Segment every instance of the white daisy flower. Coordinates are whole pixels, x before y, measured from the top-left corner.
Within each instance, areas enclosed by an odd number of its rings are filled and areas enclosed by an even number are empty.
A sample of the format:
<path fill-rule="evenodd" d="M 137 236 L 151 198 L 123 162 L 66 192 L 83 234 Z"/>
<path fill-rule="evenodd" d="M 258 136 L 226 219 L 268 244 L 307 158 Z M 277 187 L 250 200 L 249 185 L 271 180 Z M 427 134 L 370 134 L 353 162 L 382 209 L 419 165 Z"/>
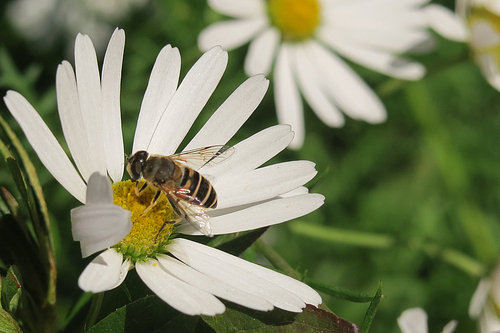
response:
<path fill-rule="evenodd" d="M 131 11 L 146 4 L 148 0 L 16 0 L 8 3 L 6 10 L 7 17 L 14 27 L 29 40 L 36 42 L 43 48 L 48 48 L 59 34 L 66 36 L 73 36 L 79 32 L 83 32 L 92 36 L 94 44 L 99 53 L 105 49 L 109 36 L 113 30 L 112 22 L 116 23 L 127 16 Z"/>
<path fill-rule="evenodd" d="M 398 324 L 402 333 L 428 333 L 428 328 L 427 323 L 428 317 L 426 312 L 421 308 L 412 308 L 404 311 L 398 319 Z M 457 320 L 452 320 L 444 327 L 441 333 L 450 333 L 454 332 L 457 326 Z"/>
<path fill-rule="evenodd" d="M 469 306 L 469 316 L 473 319 L 477 319 L 479 322 L 480 332 L 485 333 L 496 333 L 500 332 L 500 317 L 497 310 L 500 304 L 500 265 L 493 272 L 490 277 L 486 277 L 481 280 L 471 299 Z"/>
<path fill-rule="evenodd" d="M 470 30 L 470 37 L 469 44 L 476 62 L 479 66 L 482 73 L 489 83 L 496 89 L 500 91 L 500 2 L 496 0 L 457 0 L 457 11 L 466 21 Z"/>
<path fill-rule="evenodd" d="M 340 110 L 350 117 L 373 123 L 383 122 L 387 118 L 385 107 L 369 86 L 337 54 L 383 74 L 406 80 L 419 80 L 425 73 L 425 68 L 419 63 L 403 59 L 399 55 L 431 39 L 429 26 L 447 38 L 462 41 L 466 36 L 466 30 L 461 20 L 451 11 L 439 5 L 427 4 L 430 0 L 268 0 L 247 0 L 243 1 L 209 0 L 209 4 L 214 10 L 235 19 L 212 24 L 200 33 L 198 40 L 199 47 L 204 51 L 217 44 L 229 50 L 251 41 L 245 61 L 245 70 L 249 76 L 259 73 L 268 75 L 274 62 L 274 92 L 278 119 L 281 124 L 291 124 L 296 135 L 290 147 L 300 148 L 304 139 L 304 124 L 301 94 L 317 115 L 329 127 L 342 127 L 345 120 Z"/>
<path fill-rule="evenodd" d="M 148 188 L 138 196 L 133 181 L 122 181 L 124 165 L 119 96 L 122 61 L 125 37 L 123 30 L 115 30 L 108 46 L 100 76 L 95 51 L 88 35 L 77 35 L 75 46 L 75 72 L 69 62 L 63 62 L 57 70 L 56 83 L 59 112 L 64 135 L 76 167 L 72 163 L 40 116 L 24 97 L 10 90 L 4 99 L 9 110 L 16 119 L 42 162 L 57 180 L 76 198 L 86 204 L 72 211 L 73 239 L 80 241 L 83 256 L 107 249 L 90 263 L 79 278 L 79 285 L 83 290 L 97 293 L 115 288 L 123 281 L 128 271 L 135 267 L 139 275 L 150 289 L 171 306 L 187 314 L 215 315 L 225 310 L 218 297 L 258 310 L 266 311 L 276 307 L 299 313 L 306 304 L 318 305 L 321 301 L 320 294 L 301 282 L 207 246 L 185 239 L 181 235 L 202 235 L 189 224 L 168 224 L 160 231 L 165 221 L 173 220 L 176 214 L 164 195 L 146 214 L 156 190 Z M 217 191 L 218 207 L 208 212 L 214 235 L 250 230 L 284 222 L 307 214 L 323 204 L 324 196 L 310 193 L 302 186 L 316 175 L 314 164 L 308 161 L 294 161 L 259 167 L 288 146 L 294 136 L 289 125 L 278 125 L 266 129 L 236 144 L 232 156 L 223 163 L 208 165 L 197 171 L 209 179 Z M 152 154 L 169 155 L 174 153 L 217 85 L 227 65 L 227 53 L 218 46 L 206 52 L 191 69 L 178 87 L 181 60 L 179 50 L 168 45 L 161 50 L 154 65 L 141 107 L 133 145 L 133 152 L 145 150 Z M 225 145 L 253 112 L 262 99 L 268 87 L 268 82 L 263 75 L 256 75 L 244 82 L 215 112 L 184 150 L 215 145 Z"/>

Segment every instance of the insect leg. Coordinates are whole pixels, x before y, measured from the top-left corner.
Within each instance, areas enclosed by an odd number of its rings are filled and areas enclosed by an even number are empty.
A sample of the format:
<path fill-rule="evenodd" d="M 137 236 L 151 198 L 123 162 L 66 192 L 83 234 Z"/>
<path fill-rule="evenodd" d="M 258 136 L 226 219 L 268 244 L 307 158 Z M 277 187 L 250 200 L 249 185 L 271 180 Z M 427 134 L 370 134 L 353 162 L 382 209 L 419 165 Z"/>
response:
<path fill-rule="evenodd" d="M 135 181 L 135 192 L 136 196 L 138 196 L 147 188 L 148 184 L 147 182 L 143 184 L 143 185 L 139 190 L 138 187 L 138 181 Z"/>
<path fill-rule="evenodd" d="M 167 224 L 175 224 L 179 222 L 184 218 L 184 214 L 180 211 L 177 204 L 177 200 L 174 199 L 171 195 L 167 194 L 167 197 L 171 205 L 175 212 L 178 216 L 178 218 L 173 220 L 167 221 L 165 221 L 155 237 L 155 244 L 156 244 L 158 236 L 163 230 Z"/>
<path fill-rule="evenodd" d="M 155 237 L 155 242 L 154 240 L 155 245 L 157 243 L 157 239 L 160 234 L 164 229 L 167 224 L 175 224 L 179 222 L 183 219 L 183 216 L 178 216 L 180 217 L 174 220 L 169 221 L 165 221 Z"/>
<path fill-rule="evenodd" d="M 139 216 L 141 216 L 147 213 L 150 209 L 154 207 L 157 202 L 158 199 L 162 193 L 162 191 L 160 190 L 158 190 L 155 195 L 150 204 Z M 144 189 L 144 186 L 143 187 Z M 141 189 L 142 191 L 142 188 Z"/>

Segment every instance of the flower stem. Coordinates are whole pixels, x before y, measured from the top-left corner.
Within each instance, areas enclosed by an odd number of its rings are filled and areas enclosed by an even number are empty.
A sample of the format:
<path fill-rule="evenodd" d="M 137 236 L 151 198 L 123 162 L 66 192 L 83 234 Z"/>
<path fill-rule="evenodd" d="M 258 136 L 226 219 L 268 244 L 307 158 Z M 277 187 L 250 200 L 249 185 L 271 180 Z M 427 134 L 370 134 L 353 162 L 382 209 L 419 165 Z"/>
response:
<path fill-rule="evenodd" d="M 317 225 L 298 221 L 290 224 L 291 231 L 298 234 L 333 243 L 340 243 L 363 247 L 376 248 L 388 248 L 394 245 L 395 239 L 391 236 L 372 233 L 354 231 L 350 230 L 345 230 Z"/>
<path fill-rule="evenodd" d="M 102 293 L 98 293 L 93 295 L 91 304 L 84 326 L 84 332 L 87 332 L 95 323 L 101 307 L 104 296 L 104 295 L 103 291 Z"/>
<path fill-rule="evenodd" d="M 297 280 L 301 280 L 301 276 L 286 262 L 284 258 L 280 256 L 278 252 L 277 252 L 271 247 L 265 243 L 259 238 L 253 245 L 256 251 L 261 254 L 276 268 L 282 271 L 287 275 Z"/>
<path fill-rule="evenodd" d="M 421 248 L 423 252 L 432 257 L 436 257 L 453 266 L 472 276 L 477 277 L 482 277 L 486 270 L 485 266 L 480 262 L 473 258 L 457 250 L 449 248 L 441 248 L 434 244 L 424 244 Z"/>

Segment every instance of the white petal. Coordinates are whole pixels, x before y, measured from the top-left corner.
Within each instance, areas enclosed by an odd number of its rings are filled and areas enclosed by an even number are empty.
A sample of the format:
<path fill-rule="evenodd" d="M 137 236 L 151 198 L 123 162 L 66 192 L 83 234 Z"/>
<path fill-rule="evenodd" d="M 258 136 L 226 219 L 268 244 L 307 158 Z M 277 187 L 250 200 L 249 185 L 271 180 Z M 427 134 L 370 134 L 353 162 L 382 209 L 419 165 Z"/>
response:
<path fill-rule="evenodd" d="M 96 53 L 90 37 L 86 35 L 78 34 L 75 43 L 75 64 L 76 76 L 81 112 L 91 151 L 91 163 L 93 167 L 93 172 L 97 171 L 102 174 L 106 174 L 106 163 L 104 149 L 103 120 L 101 94 L 101 85 Z"/>
<path fill-rule="evenodd" d="M 288 311 L 295 312 L 301 312 L 306 303 L 317 305 L 321 302 L 321 298 L 318 293 L 308 286 L 296 280 L 226 253 L 217 249 L 184 239 L 178 238 L 172 241 L 168 251 L 188 265 L 205 274 L 224 281 L 230 285 L 259 297 L 264 298 L 275 306 Z"/>
<path fill-rule="evenodd" d="M 362 26 L 344 27 L 340 27 L 336 24 L 331 23 L 322 27 L 323 33 L 331 36 L 336 35 L 344 40 L 348 40 L 354 44 L 370 49 L 377 49 L 397 53 L 403 53 L 413 48 L 417 45 L 422 44 L 430 39 L 431 35 L 428 31 L 421 29 L 406 29 L 392 26 L 389 24 L 383 26 L 371 27 Z"/>
<path fill-rule="evenodd" d="M 324 17 L 325 24 L 338 27 L 342 30 L 348 29 L 380 32 L 381 35 L 390 30 L 396 30 L 402 32 L 416 30 L 422 30 L 427 28 L 427 22 L 420 6 L 421 5 L 430 1 L 409 1 L 378 0 L 374 1 L 348 1 L 338 2 L 334 5 L 327 6 L 324 10 Z"/>
<path fill-rule="evenodd" d="M 244 173 L 222 178 L 217 180 L 216 187 L 218 202 L 217 208 L 219 209 L 261 201 L 266 200 L 290 191 L 304 184 L 313 178 L 317 173 L 314 167 L 314 163 L 307 161 L 294 161 L 271 165 Z"/>
<path fill-rule="evenodd" d="M 131 216 L 131 212 L 117 205 L 113 205 L 113 196 L 111 187 L 108 177 L 95 173 L 90 177 L 87 189 L 87 204 L 71 210 L 71 217 L 73 240 L 80 241 L 82 257 L 86 257 L 111 246 L 123 239 L 130 231 L 132 227 Z"/>
<path fill-rule="evenodd" d="M 324 202 L 324 197 L 319 194 L 306 194 L 290 197 L 278 198 L 258 204 L 247 207 L 236 207 L 209 211 L 210 221 L 212 225 L 214 235 L 231 233 L 250 230 L 281 223 L 303 216 L 319 208 Z M 181 225 L 176 229 L 178 232 L 193 235 L 201 235 L 201 233 L 189 225 Z"/>
<path fill-rule="evenodd" d="M 250 43 L 244 65 L 245 71 L 249 76 L 261 73 L 265 75 L 269 74 L 275 57 L 280 40 L 280 32 L 275 28 L 272 27 L 267 29 L 258 36 Z"/>
<path fill-rule="evenodd" d="M 91 175 L 88 182 L 86 194 L 86 204 L 113 204 L 113 194 L 109 179 L 105 176 L 96 172 Z"/>
<path fill-rule="evenodd" d="M 88 138 L 83 121 L 80 107 L 75 75 L 73 68 L 69 62 L 65 61 L 57 67 L 56 78 L 56 87 L 58 108 L 61 125 L 66 142 L 80 173 L 85 180 L 88 180 L 91 174 L 95 171 L 91 161 L 91 149 L 89 145 Z"/>
<path fill-rule="evenodd" d="M 78 284 L 81 289 L 86 292 L 98 293 L 113 289 L 120 285 L 125 278 L 130 267 L 130 263 L 128 260 L 124 261 L 122 254 L 117 252 L 113 249 L 109 249 L 98 256 L 84 269 L 78 280 Z"/>
<path fill-rule="evenodd" d="M 486 0 L 484 1 L 476 1 L 476 3 L 479 3 L 485 6 L 488 10 L 492 12 L 498 16 L 500 16 L 500 3 L 496 0 Z"/>
<path fill-rule="evenodd" d="M 169 256 L 163 255 L 157 258 L 164 270 L 185 282 L 198 288 L 214 295 L 249 308 L 262 311 L 272 310 L 273 308 L 272 304 L 262 298 L 257 297 L 242 290 L 229 285 L 223 281 L 216 278 L 205 275 L 192 268 L 180 261 Z"/>
<path fill-rule="evenodd" d="M 478 285 L 471 299 L 469 306 L 468 312 L 469 316 L 473 319 L 478 319 L 483 311 L 492 284 L 490 278 L 483 278 Z"/>
<path fill-rule="evenodd" d="M 183 150 L 187 150 L 214 145 L 225 145 L 246 121 L 261 102 L 266 92 L 270 82 L 262 75 L 257 75 L 248 79 L 237 88 L 215 112 L 191 141 Z"/>
<path fill-rule="evenodd" d="M 305 129 L 303 113 L 303 106 L 297 86 L 295 82 L 294 75 L 291 67 L 289 51 L 289 45 L 283 44 L 279 49 L 274 71 L 274 95 L 278 120 L 279 124 L 290 124 L 295 135 L 289 147 L 295 149 L 300 148 L 303 144 L 305 133 Z"/>
<path fill-rule="evenodd" d="M 293 190 L 280 195 L 280 197 L 288 197 L 300 195 L 309 193 L 309 189 L 306 187 L 304 185 Z"/>
<path fill-rule="evenodd" d="M 428 318 L 426 313 L 423 309 L 419 308 L 412 308 L 404 311 L 398 319 L 398 324 L 402 332 L 403 333 L 428 333 L 427 322 L 427 318 Z"/>
<path fill-rule="evenodd" d="M 381 101 L 371 89 L 345 62 L 316 42 L 311 42 L 306 45 L 304 49 L 308 57 L 315 60 L 314 64 L 318 73 L 322 76 L 324 86 L 336 102 L 346 114 L 355 119 L 362 119 L 371 123 L 379 123 L 385 121 L 387 117 L 385 108 Z"/>
<path fill-rule="evenodd" d="M 166 272 L 156 260 L 151 260 L 145 263 L 143 262 L 136 262 L 136 269 L 138 274 L 146 285 L 159 297 L 168 304 L 179 311 L 189 315 L 207 315 L 212 316 L 225 312 L 225 307 L 217 298 L 210 294 L 184 282 L 178 279 L 174 276 Z"/>
<path fill-rule="evenodd" d="M 154 132 L 162 116 L 176 91 L 179 79 L 181 64 L 181 57 L 178 49 L 167 44 L 159 53 L 153 67 L 145 94 L 142 102 L 135 133 L 132 152 L 141 150 L 147 150 Z"/>
<path fill-rule="evenodd" d="M 458 324 L 459 323 L 455 320 L 452 320 L 444 327 L 441 333 L 450 333 L 454 332 Z"/>
<path fill-rule="evenodd" d="M 116 29 L 110 39 L 104 59 L 102 73 L 102 110 L 104 134 L 103 141 L 108 174 L 115 183 L 122 179 L 124 167 L 124 152 L 121 122 L 120 99 L 121 74 L 125 41 L 125 32 L 121 29 Z"/>
<path fill-rule="evenodd" d="M 471 46 L 476 49 L 489 48 L 497 46 L 500 42 L 500 37 L 497 31 L 495 26 L 490 23 L 486 21 L 479 21 L 471 25 Z"/>
<path fill-rule="evenodd" d="M 227 160 L 222 163 L 216 165 L 203 168 L 203 173 L 212 175 L 216 178 L 220 178 L 252 170 L 258 167 L 276 155 L 281 151 L 286 148 L 293 138 L 293 133 L 288 125 L 275 125 L 259 132 L 235 145 L 233 155 Z"/>
<path fill-rule="evenodd" d="M 247 43 L 250 39 L 267 26 L 267 20 L 263 17 L 258 17 L 256 18 L 252 18 L 237 20 L 231 20 L 214 23 L 203 30 L 198 37 L 198 46 L 202 51 L 206 51 L 214 46 L 219 45 L 226 50 L 231 50 Z"/>
<path fill-rule="evenodd" d="M 160 120 L 147 151 L 152 154 L 168 155 L 173 154 L 188 131 L 194 121 L 204 106 L 219 82 L 226 67 L 228 58 L 226 51 L 219 47 L 214 47 L 203 55 L 193 66 L 187 74 L 177 90 Z"/>
<path fill-rule="evenodd" d="M 365 48 L 354 44 L 352 41 L 343 39 L 337 36 L 332 36 L 321 31 L 319 33 L 319 38 L 331 47 L 349 59 L 367 67 L 393 77 L 409 80 L 419 80 L 425 75 L 425 67 L 419 63 L 406 60 L 393 55 L 391 53 L 378 50 Z"/>
<path fill-rule="evenodd" d="M 334 127 L 342 127 L 345 122 L 343 116 L 324 92 L 325 89 L 322 85 L 322 80 L 319 74 L 316 70 L 311 62 L 316 60 L 308 57 L 303 47 L 294 47 L 294 65 L 296 69 L 298 82 L 300 89 L 308 103 L 322 121 L 329 126 Z M 337 79 L 332 77 L 332 81 Z"/>
<path fill-rule="evenodd" d="M 481 333 L 496 333 L 500 332 L 500 321 L 495 305 L 489 302 L 485 307 L 484 311 L 480 319 L 480 323 Z"/>
<path fill-rule="evenodd" d="M 490 54 L 484 54 L 477 57 L 476 60 L 483 74 L 489 83 L 496 89 L 500 91 L 500 70 L 496 61 L 496 57 Z"/>
<path fill-rule="evenodd" d="M 4 99 L 6 106 L 19 124 L 31 145 L 44 165 L 57 181 L 70 193 L 81 202 L 85 202 L 85 196 L 86 186 L 64 151 L 50 130 L 30 103 L 21 95 L 14 91 L 8 91 Z"/>
<path fill-rule="evenodd" d="M 236 1 L 232 0 L 209 0 L 208 3 L 214 10 L 219 12 L 228 16 L 237 17 L 243 17 L 262 16 L 266 15 L 266 9 L 264 1 L 260 0 L 240 0 Z"/>
<path fill-rule="evenodd" d="M 94 253 L 109 247 L 115 244 L 124 238 L 128 234 L 131 229 L 132 225 L 130 218 L 130 211 L 126 210 L 119 206 L 110 204 L 93 204 L 78 207 L 71 210 L 72 231 L 74 240 L 81 242 L 82 256 L 86 257 Z"/>
<path fill-rule="evenodd" d="M 468 31 L 465 23 L 462 18 L 455 13 L 449 9 L 443 6 L 435 4 L 428 4 L 423 10 L 425 14 L 428 21 L 429 26 L 441 35 L 446 38 L 457 41 L 464 41 L 468 39 Z"/>

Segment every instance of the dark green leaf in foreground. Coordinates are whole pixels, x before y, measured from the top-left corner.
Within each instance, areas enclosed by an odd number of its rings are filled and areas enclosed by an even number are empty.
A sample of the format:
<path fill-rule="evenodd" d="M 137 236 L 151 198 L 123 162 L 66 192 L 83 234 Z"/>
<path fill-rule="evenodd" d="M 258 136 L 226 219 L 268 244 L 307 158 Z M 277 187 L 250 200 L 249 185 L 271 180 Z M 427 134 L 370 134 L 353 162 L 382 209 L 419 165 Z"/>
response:
<path fill-rule="evenodd" d="M 0 332 L 13 333 L 22 332 L 18 324 L 8 311 L 4 310 L 3 305 L 0 308 Z M 18 299 L 20 294 L 20 286 L 18 283 L 14 283 L 14 288 L 11 288 L 12 283 L 9 278 L 11 269 L 9 269 L 9 274 L 6 279 L 6 284 L 2 285 L 2 280 L 0 277 L 0 301 L 2 301 L 2 293 L 5 294 L 4 298 L 4 302 L 8 296 L 14 292 L 15 297 Z M 6 287 L 9 289 L 15 289 L 7 292 L 4 288 Z"/>
<path fill-rule="evenodd" d="M 2 306 L 10 312 L 13 313 L 16 311 L 19 303 L 20 296 L 22 291 L 21 286 L 22 286 L 19 275 L 20 275 L 18 270 L 16 266 L 11 266 L 8 271 L 3 284 L 1 292 L 2 294 Z"/>
<path fill-rule="evenodd" d="M 13 333 L 22 332 L 18 324 L 17 323 L 8 312 L 1 308 L 0 309 L 0 332 L 4 333 Z"/>
<path fill-rule="evenodd" d="M 332 313 L 309 305 L 304 309 L 302 313 L 293 313 L 278 309 L 268 312 L 263 312 L 252 310 L 232 304 L 226 304 L 227 308 L 225 313 L 214 317 L 202 316 L 203 320 L 216 332 L 241 332 L 252 333 L 281 332 L 288 333 L 307 332 L 352 333 L 359 332 L 359 329 L 356 325 L 338 317 Z"/>
<path fill-rule="evenodd" d="M 141 332 L 155 333 L 166 332 L 193 332 L 196 326 L 199 317 L 185 315 L 175 310 L 168 305 L 156 296 L 147 296 L 118 309 L 100 321 L 86 332 L 92 333 L 102 333 Z"/>

